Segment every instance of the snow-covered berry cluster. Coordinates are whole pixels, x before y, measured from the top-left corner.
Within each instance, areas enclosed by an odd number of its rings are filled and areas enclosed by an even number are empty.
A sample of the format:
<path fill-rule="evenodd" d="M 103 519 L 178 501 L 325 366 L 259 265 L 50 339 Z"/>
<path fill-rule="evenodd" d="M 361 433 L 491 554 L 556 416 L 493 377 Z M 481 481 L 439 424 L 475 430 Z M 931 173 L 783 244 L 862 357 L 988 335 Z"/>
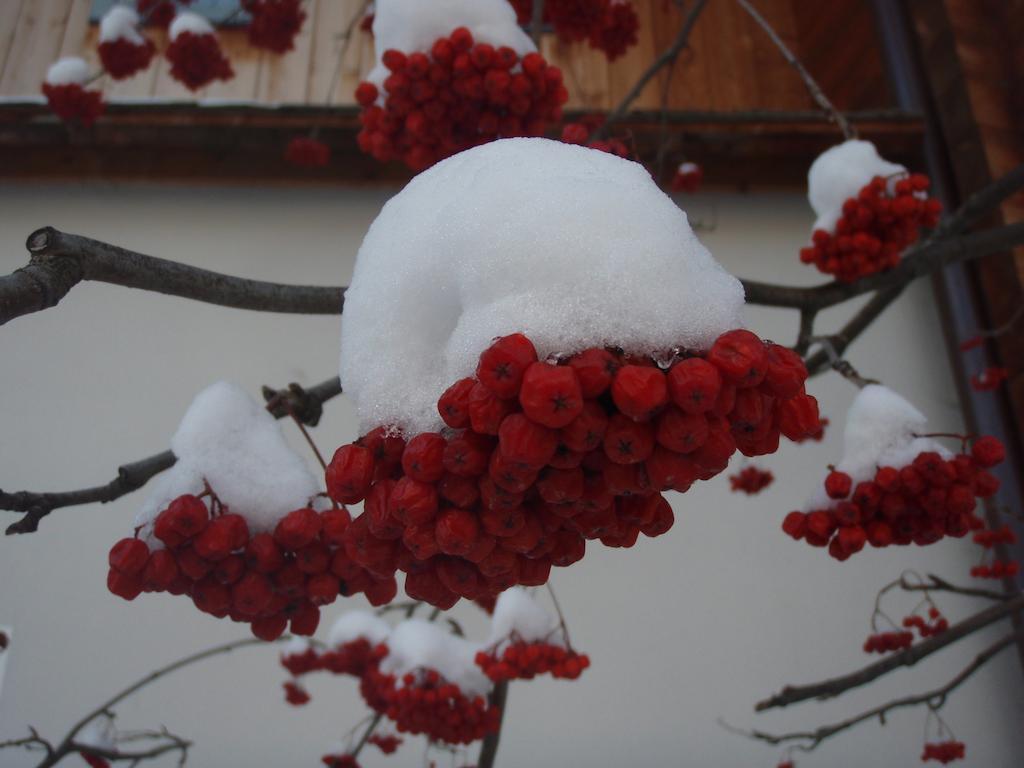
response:
<path fill-rule="evenodd" d="M 479 651 L 475 658 L 477 664 L 494 683 L 515 679 L 529 680 L 540 674 L 549 674 L 553 677 L 572 680 L 578 678 L 582 672 L 590 666 L 589 656 L 564 647 L 544 642 L 516 642 L 506 646 L 502 652 Z"/>
<path fill-rule="evenodd" d="M 545 583 L 552 566 L 568 566 L 583 557 L 587 539 L 618 547 L 632 547 L 640 533 L 653 537 L 667 532 L 675 520 L 662 491 L 686 491 L 694 482 L 720 474 L 736 449 L 751 457 L 776 451 L 780 435 L 798 439 L 818 428 L 817 403 L 803 390 L 807 372 L 800 357 L 743 329 L 723 333 L 706 353 L 680 354 L 663 368 L 650 358 L 594 347 L 562 360 L 540 361 L 531 341 L 520 333 L 499 338 L 480 355 L 475 376 L 456 381 L 438 400 L 438 412 L 449 429 L 404 437 L 380 428 L 337 450 L 326 472 L 327 493 L 339 503 L 365 502 L 364 511 L 346 531 L 346 547 L 355 561 L 379 574 L 399 568 L 407 573 L 407 595 L 447 609 L 459 599 L 496 594 L 515 584 L 533 586 Z"/>
<path fill-rule="evenodd" d="M 926 195 L 931 182 L 924 174 L 912 174 L 898 179 L 876 176 L 860 190 L 856 197 L 847 200 L 833 232 L 822 229 L 814 230 L 811 246 L 801 249 L 800 258 L 802 262 L 815 265 L 822 273 L 834 275 L 840 282 L 851 282 L 871 274 L 893 268 L 899 263 L 902 252 L 917 240 L 921 229 L 936 226 L 942 209 L 939 201 Z"/>
<path fill-rule="evenodd" d="M 755 495 L 771 484 L 774 480 L 774 474 L 767 470 L 763 470 L 755 466 L 749 466 L 744 468 L 738 473 L 729 477 L 731 490 L 735 492 L 741 492 L 751 495 Z"/>
<path fill-rule="evenodd" d="M 90 78 L 88 65 L 83 59 L 75 57 L 59 59 L 48 70 L 42 89 L 51 110 L 65 122 L 77 121 L 86 127 L 91 126 L 104 110 L 102 95 L 99 91 L 86 88 Z"/>
<path fill-rule="evenodd" d="M 385 50 L 381 59 L 389 74 L 380 86 L 368 81 L 359 84 L 355 96 L 363 111 L 360 116 L 362 128 L 357 137 L 360 149 L 383 163 L 397 158 L 417 172 L 452 154 L 500 138 L 543 135 L 547 125 L 561 120 L 561 110 L 568 97 L 559 68 L 549 66 L 541 54 L 532 51 L 521 58 L 514 48 L 475 41 L 469 28 L 459 26 L 446 37 L 437 39 L 428 52 L 405 52 L 393 49 Z"/>
<path fill-rule="evenodd" d="M 384 754 L 393 754 L 403 742 L 403 739 L 393 734 L 384 734 L 374 733 L 368 738 L 367 742 L 374 745 Z"/>
<path fill-rule="evenodd" d="M 142 592 L 163 592 L 190 596 L 198 609 L 217 617 L 250 624 L 254 636 L 273 641 L 288 628 L 296 635 L 312 635 L 319 624 L 320 607 L 334 602 L 339 595 L 349 596 L 363 591 L 372 604 L 387 604 L 396 594 L 394 575 L 378 576 L 351 562 L 342 543 L 351 518 L 344 508 L 318 512 L 309 508 L 294 510 L 283 517 L 272 533 L 251 534 L 245 517 L 226 511 L 214 498 L 209 508 L 205 500 L 189 494 L 174 499 L 156 518 L 152 532 L 165 548 L 151 550 L 140 538 L 125 538 L 115 544 L 109 555 L 108 589 L 114 594 L 131 601 Z"/>
<path fill-rule="evenodd" d="M 211 25 L 203 16 L 189 12 L 178 13 L 170 26 L 169 42 L 164 55 L 171 64 L 170 75 L 189 89 L 195 91 L 217 80 L 230 80 L 234 75 L 233 69 L 222 49 Z"/>
<path fill-rule="evenodd" d="M 947 458 L 934 451 L 921 452 L 908 464 L 902 467 L 880 466 L 872 478 L 855 484 L 846 472 L 832 471 L 825 479 L 825 490 L 832 504 L 808 512 L 792 511 L 783 521 L 783 530 L 795 539 L 803 539 L 813 546 L 826 547 L 835 559 L 844 560 L 868 544 L 875 547 L 916 544 L 922 546 L 932 544 L 947 536 L 960 538 L 983 523 L 973 514 L 977 498 L 988 498 L 998 490 L 999 480 L 987 470 L 1003 460 L 1002 445 L 994 438 L 980 438 L 971 453 Z"/>
<path fill-rule="evenodd" d="M 945 764 L 965 758 L 965 743 L 954 740 L 948 740 L 941 742 L 935 742 L 925 743 L 921 757 L 921 761 L 926 762 L 932 760 Z"/>
<path fill-rule="evenodd" d="M 266 49 L 278 54 L 282 54 L 294 49 L 294 42 L 308 14 L 302 9 L 302 0 L 243 0 L 242 7 L 252 17 L 247 29 L 250 44 L 257 48 Z"/>
<path fill-rule="evenodd" d="M 617 59 L 638 42 L 639 19 L 631 3 L 624 0 L 547 0 L 544 6 L 543 21 L 551 24 L 559 38 L 566 42 L 577 42 L 588 41 L 591 47 L 603 51 L 609 60 Z M 511 0 L 521 24 L 530 24 L 533 12 L 533 0 Z"/>
<path fill-rule="evenodd" d="M 703 182 L 704 173 L 702 167 L 693 162 L 688 161 L 682 163 L 678 166 L 670 184 L 670 188 L 674 192 L 696 193 Z"/>
<path fill-rule="evenodd" d="M 124 79 L 148 68 L 156 52 L 154 42 L 142 35 L 139 29 L 140 19 L 135 10 L 124 6 L 115 6 L 101 19 L 98 49 L 99 58 L 105 72 L 115 79 Z"/>
<path fill-rule="evenodd" d="M 292 138 L 285 149 L 285 160 L 292 165 L 305 168 L 315 168 L 328 166 L 330 159 L 330 149 L 327 144 L 317 139 L 306 136 Z"/>
<path fill-rule="evenodd" d="M 906 649 L 912 645 L 914 637 L 913 633 L 909 631 L 886 631 L 888 632 L 875 633 L 868 636 L 863 645 L 864 653 L 877 653 L 882 654 Z"/>

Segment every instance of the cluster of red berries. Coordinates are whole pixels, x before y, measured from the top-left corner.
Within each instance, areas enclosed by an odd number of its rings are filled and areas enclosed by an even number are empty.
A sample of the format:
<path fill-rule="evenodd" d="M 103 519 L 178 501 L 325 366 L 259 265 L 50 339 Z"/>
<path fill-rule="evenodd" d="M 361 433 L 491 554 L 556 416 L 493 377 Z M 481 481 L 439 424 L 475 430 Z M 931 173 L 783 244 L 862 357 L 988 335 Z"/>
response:
<path fill-rule="evenodd" d="M 99 755 L 89 752 L 86 750 L 79 753 L 87 765 L 91 768 L 110 768 L 110 764 L 107 759 Z"/>
<path fill-rule="evenodd" d="M 43 83 L 42 91 L 46 98 L 50 109 L 59 117 L 66 122 L 77 120 L 85 127 L 91 126 L 104 111 L 105 106 L 101 92 L 95 90 L 87 89 L 81 85 L 74 83 L 59 85 Z"/>
<path fill-rule="evenodd" d="M 560 121 L 568 95 L 559 68 L 549 66 L 540 53 L 529 53 L 520 60 L 514 49 L 475 42 L 467 27 L 456 28 L 449 37 L 437 39 L 429 52 L 404 53 L 390 48 L 382 54 L 382 61 L 390 74 L 384 82 L 384 106 L 377 103 L 381 94 L 374 83 L 360 83 L 354 96 L 363 109 L 360 118 L 363 128 L 356 137 L 361 150 L 383 163 L 397 158 L 417 172 L 450 155 L 499 138 L 543 135 L 548 124 Z"/>
<path fill-rule="evenodd" d="M 152 550 L 139 538 L 125 538 L 115 544 L 109 554 L 108 590 L 127 600 L 134 600 L 142 591 L 189 595 L 198 609 L 219 618 L 229 617 L 234 621 L 249 623 L 255 636 L 268 641 L 278 638 L 290 624 L 292 634 L 312 636 L 318 626 L 321 606 L 330 604 L 340 595 L 349 596 L 363 591 L 374 606 L 393 600 L 397 589 L 393 571 L 383 574 L 364 569 L 350 558 L 345 546 L 345 534 L 351 519 L 345 508 L 320 512 L 307 508 L 291 511 L 278 523 L 273 533 L 251 534 L 242 515 L 228 513 L 213 499 L 213 514 L 200 497 L 186 495 L 177 498 L 155 518 L 154 535 L 166 548 Z"/>
<path fill-rule="evenodd" d="M 288 703 L 294 706 L 301 706 L 307 704 L 311 698 L 307 691 L 294 681 L 286 681 L 283 685 L 285 692 L 285 698 Z"/>
<path fill-rule="evenodd" d="M 615 138 L 590 140 L 592 133 L 603 121 L 585 120 L 564 124 L 560 140 L 566 143 L 584 146 L 618 156 L 625 159 L 631 159 L 633 154 L 628 146 L 622 140 Z"/>
<path fill-rule="evenodd" d="M 327 144 L 311 137 L 294 137 L 288 144 L 285 151 L 285 160 L 292 165 L 305 168 L 314 168 L 327 166 L 330 160 L 330 149 Z"/>
<path fill-rule="evenodd" d="M 363 677 L 361 691 L 370 707 L 390 718 L 400 733 L 425 734 L 432 740 L 453 744 L 467 744 L 481 739 L 497 730 L 500 725 L 500 710 L 492 706 L 481 696 L 468 696 L 456 685 L 447 681 L 431 668 L 404 675 L 400 681 L 392 675 L 384 674 L 374 667 Z"/>
<path fill-rule="evenodd" d="M 329 754 L 321 757 L 321 762 L 328 768 L 360 768 L 360 764 L 357 762 L 356 758 L 348 754 Z"/>
<path fill-rule="evenodd" d="M 948 621 L 935 606 L 930 606 L 928 613 L 928 621 L 916 614 L 913 614 L 904 618 L 901 624 L 908 629 L 915 628 L 922 639 L 934 636 L 943 633 L 948 629 L 949 625 Z"/>
<path fill-rule="evenodd" d="M 702 167 L 693 162 L 683 162 L 678 166 L 669 187 L 674 192 L 696 193 L 703 182 L 704 173 Z"/>
<path fill-rule="evenodd" d="M 103 69 L 115 80 L 125 79 L 148 68 L 156 52 L 155 44 L 146 37 L 143 43 L 136 43 L 124 37 L 102 42 L 98 46 L 98 53 Z"/>
<path fill-rule="evenodd" d="M 552 566 L 568 566 L 584 557 L 586 540 L 600 539 L 607 546 L 632 547 L 640 533 L 655 537 L 669 531 L 675 518 L 661 491 L 687 491 L 696 480 L 707 480 L 722 472 L 737 449 L 749 457 L 775 452 L 781 435 L 796 440 L 818 429 L 817 402 L 803 390 L 807 372 L 800 357 L 743 329 L 723 333 L 706 353 L 678 356 L 665 370 L 649 358 L 596 347 L 557 361 L 539 361 L 532 342 L 520 333 L 500 338 L 481 354 L 475 376 L 458 381 L 441 395 L 437 408 L 448 429 L 404 438 L 381 427 L 336 451 L 326 473 L 327 494 L 340 503 L 366 502 L 346 532 L 346 548 L 356 562 L 376 573 L 405 571 L 408 596 L 447 609 L 461 597 L 472 599 L 497 594 L 514 585 L 539 586 L 547 581 Z"/>
<path fill-rule="evenodd" d="M 368 743 L 375 745 L 384 754 L 393 754 L 403 742 L 403 739 L 392 734 L 375 734 L 369 736 Z"/>
<path fill-rule="evenodd" d="M 973 513 L 977 498 L 989 498 L 999 489 L 999 480 L 987 470 L 1002 462 L 1005 456 L 1004 445 L 995 437 L 982 437 L 975 441 L 970 454 L 960 454 L 946 461 L 937 452 L 921 452 L 910 465 L 901 468 L 879 467 L 873 479 L 854 484 L 851 477 L 844 472 L 832 471 L 825 480 L 825 490 L 834 503 L 831 507 L 808 512 L 791 512 L 782 523 L 783 530 L 795 539 L 804 539 L 813 546 L 828 547 L 830 555 L 842 562 L 868 544 L 875 547 L 916 544 L 922 546 L 934 543 L 946 536 L 961 538 L 984 524 Z"/>
<path fill-rule="evenodd" d="M 914 637 L 913 633 L 909 631 L 894 631 L 871 634 L 864 642 L 863 649 L 865 653 L 885 653 L 907 649 L 912 645 Z"/>
<path fill-rule="evenodd" d="M 294 49 L 294 41 L 306 18 L 306 13 L 302 9 L 302 0 L 243 0 L 242 8 L 251 15 L 251 20 L 248 26 L 248 37 L 250 44 L 257 48 L 267 49 L 279 55 Z"/>
<path fill-rule="evenodd" d="M 993 391 L 999 387 L 1003 382 L 1009 378 L 1009 372 L 1007 368 L 996 366 L 990 366 L 980 373 L 971 375 L 970 380 L 971 387 L 976 391 Z"/>
<path fill-rule="evenodd" d="M 620 0 L 547 0 L 544 6 L 543 20 L 552 25 L 559 38 L 566 42 L 579 42 L 587 40 L 590 46 L 603 52 L 610 61 L 622 55 L 638 41 L 639 20 L 631 3 Z M 533 12 L 533 0 L 511 0 L 520 24 L 530 24 Z"/>
<path fill-rule="evenodd" d="M 749 495 L 754 495 L 770 485 L 775 480 L 772 472 L 753 466 L 747 466 L 737 474 L 729 477 L 731 490 L 735 492 L 743 492 Z"/>
<path fill-rule="evenodd" d="M 168 28 L 177 13 L 177 6 L 188 6 L 193 0 L 137 0 L 136 5 L 139 13 L 149 24 L 161 28 Z"/>
<path fill-rule="evenodd" d="M 190 31 L 181 31 L 167 46 L 165 55 L 171 66 L 170 75 L 194 92 L 216 80 L 229 80 L 234 77 L 234 72 L 215 35 L 211 33 L 198 34 Z"/>
<path fill-rule="evenodd" d="M 515 679 L 529 680 L 540 674 L 551 674 L 552 677 L 573 680 L 578 678 L 583 671 L 590 666 L 589 656 L 564 647 L 543 642 L 518 642 L 508 645 L 502 653 L 481 651 L 476 654 L 475 662 L 494 683 Z"/>
<path fill-rule="evenodd" d="M 889 192 L 889 179 L 877 176 L 861 189 L 857 197 L 848 199 L 843 206 L 842 215 L 836 225 L 834 234 L 820 229 L 813 233 L 811 246 L 801 249 L 800 258 L 802 262 L 815 265 L 823 273 L 834 275 L 839 282 L 851 282 L 871 274 L 893 268 L 898 264 L 903 250 L 918 239 L 921 227 L 934 227 L 938 222 L 942 207 L 938 200 L 926 196 L 931 181 L 924 174 L 912 174 L 895 182 L 892 193 Z"/>
<path fill-rule="evenodd" d="M 935 760 L 943 764 L 945 764 L 965 758 L 965 743 L 958 741 L 950 740 L 944 742 L 926 743 L 920 759 L 924 762 Z"/>
<path fill-rule="evenodd" d="M 970 574 L 973 578 L 1001 579 L 1005 577 L 1016 577 L 1020 572 L 1020 565 L 1018 561 L 1012 560 L 1003 561 L 998 559 L 987 565 L 982 565 L 971 567 Z"/>
<path fill-rule="evenodd" d="M 295 678 L 316 671 L 327 671 L 337 675 L 350 675 L 360 679 L 370 667 L 376 666 L 383 657 L 387 655 L 386 645 L 373 645 L 364 638 L 358 638 L 321 653 L 311 647 L 300 653 L 282 655 L 281 663 Z"/>

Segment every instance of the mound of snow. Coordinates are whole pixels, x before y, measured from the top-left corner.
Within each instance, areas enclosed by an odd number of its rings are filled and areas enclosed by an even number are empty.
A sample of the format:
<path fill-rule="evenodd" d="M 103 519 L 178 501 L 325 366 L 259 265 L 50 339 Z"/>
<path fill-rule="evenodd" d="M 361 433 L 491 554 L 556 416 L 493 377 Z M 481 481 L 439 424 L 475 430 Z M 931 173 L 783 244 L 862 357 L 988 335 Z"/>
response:
<path fill-rule="evenodd" d="M 198 36 L 209 34 L 214 34 L 214 28 L 206 18 L 193 12 L 184 11 L 176 15 L 169 28 L 169 38 L 173 41 L 181 34 L 185 32 L 189 32 Z"/>
<path fill-rule="evenodd" d="M 495 337 L 521 331 L 533 341 L 541 358 L 554 354 L 570 354 L 596 345 L 619 345 L 634 353 L 657 353 L 681 346 L 706 350 L 720 333 L 742 326 L 743 289 L 739 281 L 724 270 L 695 236 L 684 213 L 660 190 L 643 166 L 603 152 L 544 139 L 499 140 L 448 158 L 413 179 L 405 189 L 388 202 L 371 227 L 359 251 L 343 314 L 340 375 L 347 394 L 354 399 L 363 429 L 390 424 L 413 433 L 441 428 L 435 401 L 450 384 L 474 373 L 480 354 Z"/>
<path fill-rule="evenodd" d="M 365 639 L 373 646 L 387 641 L 391 633 L 391 626 L 377 615 L 366 611 L 353 610 L 345 613 L 337 619 L 332 626 L 328 636 L 328 645 L 335 648 L 361 638 Z"/>
<path fill-rule="evenodd" d="M 475 655 L 480 650 L 480 646 L 448 632 L 434 623 L 416 619 L 412 619 L 400 623 L 395 627 L 387 641 L 389 653 L 381 662 L 380 669 L 384 674 L 392 674 L 400 679 L 405 673 L 414 673 L 423 669 L 433 669 L 450 682 L 457 685 L 466 695 L 485 695 L 491 690 L 492 684 L 475 663 Z"/>
<path fill-rule="evenodd" d="M 861 189 L 876 176 L 886 177 L 908 172 L 904 166 L 887 161 L 879 155 L 873 143 L 867 141 L 850 139 L 829 149 L 816 158 L 808 172 L 808 199 L 817 217 L 813 229 L 821 229 L 833 234 L 837 222 L 842 214 L 842 207 L 846 200 L 857 196 Z"/>
<path fill-rule="evenodd" d="M 514 587 L 502 593 L 497 599 L 491 621 L 491 632 L 487 647 L 497 645 L 498 651 L 514 634 L 518 640 L 526 642 L 547 642 L 553 645 L 564 644 L 562 634 L 555 631 L 559 628 L 557 619 L 547 611 L 521 587 Z"/>
<path fill-rule="evenodd" d="M 146 41 L 138 29 L 140 18 L 137 12 L 132 8 L 121 5 L 115 5 L 103 17 L 100 24 L 99 43 L 113 42 L 122 38 L 135 45 L 145 45 Z"/>
<path fill-rule="evenodd" d="M 447 37 L 456 27 L 468 27 L 476 42 L 487 43 L 496 47 L 506 46 L 515 50 L 520 57 L 537 49 L 531 39 L 517 23 L 515 9 L 505 0 L 406 0 L 377 0 L 373 25 L 377 62 L 366 78 L 380 88 L 390 73 L 380 60 L 385 50 L 394 49 L 406 52 L 428 52 L 438 38 Z"/>
<path fill-rule="evenodd" d="M 58 60 L 49 67 L 45 80 L 46 84 L 54 86 L 69 85 L 83 85 L 89 80 L 90 74 L 89 66 L 84 59 L 77 57 L 66 57 Z"/>
<path fill-rule="evenodd" d="M 229 510 L 246 518 L 252 533 L 272 531 L 278 520 L 292 510 L 306 506 L 319 489 L 317 481 L 305 462 L 286 442 L 279 425 L 263 406 L 236 384 L 219 382 L 202 391 L 191 404 L 171 441 L 171 447 L 178 461 L 155 485 L 136 519 L 136 525 L 147 528 L 169 501 L 183 494 L 202 492 L 204 478 Z"/>
<path fill-rule="evenodd" d="M 945 459 L 952 458 L 952 453 L 933 439 L 915 436 L 927 433 L 925 416 L 903 397 L 883 385 L 868 385 L 861 389 L 848 411 L 844 431 L 844 449 L 842 458 L 835 466 L 837 470 L 849 474 L 854 485 L 862 481 L 871 480 L 879 467 L 889 466 L 897 469 L 911 464 L 919 453 L 932 451 L 938 453 Z M 807 509 L 822 509 L 834 505 L 821 487 L 808 504 Z"/>

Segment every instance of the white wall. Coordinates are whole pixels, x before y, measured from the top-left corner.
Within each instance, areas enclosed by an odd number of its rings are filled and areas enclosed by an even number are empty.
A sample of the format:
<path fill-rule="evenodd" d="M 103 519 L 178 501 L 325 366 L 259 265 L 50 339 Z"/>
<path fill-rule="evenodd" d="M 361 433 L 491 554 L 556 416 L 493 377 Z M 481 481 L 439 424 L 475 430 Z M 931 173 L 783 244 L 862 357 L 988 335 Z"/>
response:
<path fill-rule="evenodd" d="M 753 500 L 728 493 L 725 476 L 673 500 L 678 520 L 671 533 L 624 551 L 590 546 L 585 560 L 553 577 L 577 646 L 590 654 L 594 665 L 576 684 L 544 680 L 512 686 L 499 760 L 501 766 L 773 766 L 781 751 L 728 734 L 715 720 L 770 730 L 802 729 L 845 717 L 887 698 L 924 689 L 952 677 L 994 635 L 992 631 L 840 700 L 755 716 L 751 704 L 788 683 L 806 682 L 852 670 L 872 660 L 860 651 L 876 590 L 909 567 L 963 582 L 977 552 L 966 542 L 947 542 L 928 548 L 865 552 L 842 564 L 781 534 L 779 523 L 838 456 L 839 430 L 833 428 L 824 444 L 789 446 L 763 462 L 780 480 Z M 58 308 L 14 321 L 0 330 L 3 393 L 0 488 L 60 491 L 108 481 L 117 465 L 161 450 L 194 393 L 216 378 L 236 380 L 257 394 L 259 384 L 315 383 L 336 373 L 339 321 L 233 311 L 104 285 L 77 286 Z M 202 616 L 185 599 L 145 595 L 130 605 L 108 594 L 104 585 L 108 547 L 129 531 L 139 494 L 113 504 L 57 511 L 33 535 L 0 539 L 0 621 L 15 631 L 0 706 L 0 740 L 23 735 L 29 723 L 56 740 L 84 711 L 159 664 L 210 645 L 246 635 L 247 628 Z M 0 274 L 25 264 L 24 239 L 32 229 L 46 224 L 203 267 L 270 280 L 331 284 L 347 281 L 358 242 L 390 191 L 188 189 L 88 185 L 76 187 L 0 187 Z M 166 726 L 196 741 L 192 764 L 199 766 L 314 766 L 326 747 L 365 714 L 351 680 L 312 678 L 313 704 L 299 710 L 284 705 L 279 686 L 285 678 L 271 649 L 250 649 L 194 667 L 139 694 L 123 712 L 122 727 Z M 718 222 L 703 238 L 728 269 L 750 278 L 808 284 L 818 277 L 795 258 L 812 218 L 804 201 L 793 195 L 701 195 L 691 205 L 695 217 Z M 961 426 L 930 291 L 919 284 L 851 350 L 859 369 L 910 396 L 942 431 Z M 1019 767 L 1024 741 L 1019 715 L 1024 709 L 1019 663 L 1011 650 L 978 674 L 953 697 L 943 713 L 969 750 L 966 766 Z M 800 764 L 867 767 L 918 764 L 925 714 L 908 710 L 833 739 Z M 333 400 L 315 438 L 326 451 L 355 436 L 349 403 Z M 838 423 L 856 391 L 835 375 L 812 383 L 825 413 Z M 748 322 L 764 336 L 790 344 L 797 325 L 792 312 L 751 310 Z M 363 765 L 420 766 L 421 741 L 388 759 L 367 751 Z M 474 607 L 455 610 L 471 631 L 483 632 L 483 617 Z M 23 752 L 3 751 L 0 766 L 22 767 L 38 761 Z M 964 617 L 971 604 L 941 598 L 950 618 Z M 824 329 L 834 328 L 849 310 L 826 315 Z M 327 610 L 325 624 L 346 607 L 340 602 Z M 897 617 L 917 601 L 894 603 Z"/>

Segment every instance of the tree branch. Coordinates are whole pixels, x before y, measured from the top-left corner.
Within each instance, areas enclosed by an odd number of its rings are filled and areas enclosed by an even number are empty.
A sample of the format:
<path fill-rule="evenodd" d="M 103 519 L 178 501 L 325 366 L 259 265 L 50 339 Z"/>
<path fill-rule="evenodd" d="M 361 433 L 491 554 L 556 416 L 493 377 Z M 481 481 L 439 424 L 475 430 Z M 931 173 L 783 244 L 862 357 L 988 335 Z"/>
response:
<path fill-rule="evenodd" d="M 26 246 L 30 254 L 30 264 L 0 279 L 0 325 L 20 316 L 55 306 L 79 281 L 92 280 L 161 293 L 229 307 L 260 311 L 305 314 L 340 314 L 343 304 L 344 288 L 288 285 L 239 278 L 137 253 L 112 245 L 47 227 L 36 231 L 29 236 Z"/>
<path fill-rule="evenodd" d="M 706 4 L 708 0 L 696 0 L 684 21 L 676 38 L 670 46 L 666 48 L 642 75 L 622 100 L 608 115 L 603 123 L 595 133 L 593 138 L 600 139 L 607 135 L 611 125 L 623 118 L 632 104 L 639 96 L 648 83 L 662 68 L 675 62 L 680 53 L 687 47 L 689 37 L 694 26 Z"/>
<path fill-rule="evenodd" d="M 797 72 L 803 81 L 813 99 L 821 108 L 837 125 L 846 139 L 856 138 L 856 133 L 846 118 L 831 102 L 803 64 L 790 50 L 763 16 L 746 0 L 735 0 L 768 36 L 784 58 Z"/>
<path fill-rule="evenodd" d="M 813 376 L 830 369 L 834 358 L 842 356 L 853 341 L 871 325 L 902 293 L 905 285 L 897 285 L 880 291 L 854 315 L 838 333 L 825 338 L 824 342 L 828 344 L 829 349 L 821 349 L 805 361 L 809 374 Z"/>
<path fill-rule="evenodd" d="M 904 576 L 898 583 L 901 590 L 910 592 L 915 591 L 926 592 L 944 592 L 1005 602 L 1011 598 L 1012 594 L 983 589 L 955 585 L 933 574 L 927 574 L 930 581 L 926 583 L 915 584 L 907 581 Z"/>
<path fill-rule="evenodd" d="M 11 493 L 0 492 L 0 510 L 24 513 L 23 517 L 6 528 L 6 535 L 29 533 L 36 531 L 41 520 L 56 509 L 93 503 L 106 503 L 114 501 L 144 486 L 150 479 L 173 466 L 176 458 L 170 449 L 137 461 L 120 466 L 116 477 L 105 485 L 65 492 L 36 492 L 22 491 Z M 339 377 L 334 377 L 306 390 L 294 384 L 279 392 L 265 388 L 264 393 L 268 401 L 268 410 L 277 419 L 293 414 L 305 424 L 315 425 L 319 420 L 323 403 L 342 392 Z"/>
<path fill-rule="evenodd" d="M 958 640 L 1004 618 L 1024 609 L 1024 595 L 1018 595 L 1012 599 L 985 609 L 941 633 L 850 674 L 816 683 L 799 686 L 786 686 L 777 694 L 756 704 L 754 709 L 759 712 L 792 704 L 814 698 L 821 699 L 833 698 L 848 690 L 868 683 L 898 668 L 912 665 Z"/>
<path fill-rule="evenodd" d="M 869 710 L 849 719 L 830 725 L 823 726 L 813 731 L 788 733 L 776 735 L 755 730 L 751 731 L 742 731 L 743 735 L 775 745 L 790 741 L 805 741 L 809 743 L 797 746 L 804 751 L 811 751 L 827 738 L 867 720 L 879 718 L 884 725 L 886 714 L 892 710 L 926 704 L 932 711 L 941 708 L 950 694 L 986 663 L 1004 649 L 1024 639 L 1024 633 L 1014 633 L 1003 638 L 977 655 L 971 663 L 945 685 L 931 691 L 894 700 Z"/>
<path fill-rule="evenodd" d="M 508 690 L 508 681 L 502 681 L 496 684 L 489 697 L 489 702 L 492 707 L 497 707 L 499 711 L 499 722 L 496 730 L 486 736 L 482 744 L 477 763 L 477 768 L 493 768 L 500 739 L 506 706 Z"/>

